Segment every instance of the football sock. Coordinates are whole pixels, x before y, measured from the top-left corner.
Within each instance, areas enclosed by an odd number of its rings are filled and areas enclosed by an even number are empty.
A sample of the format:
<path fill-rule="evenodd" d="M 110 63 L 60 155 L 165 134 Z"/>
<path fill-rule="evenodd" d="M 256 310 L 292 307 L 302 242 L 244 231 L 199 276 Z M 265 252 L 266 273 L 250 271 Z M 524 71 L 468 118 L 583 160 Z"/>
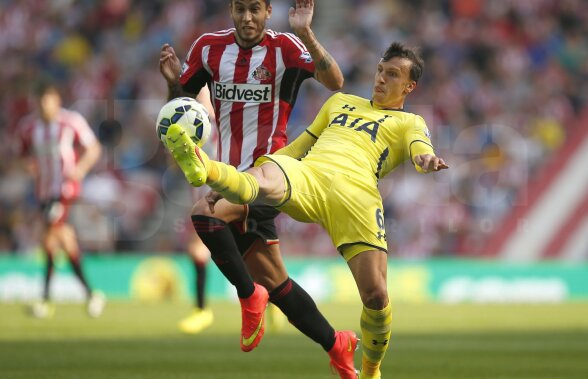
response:
<path fill-rule="evenodd" d="M 51 279 L 54 269 L 54 262 L 53 255 L 48 253 L 46 255 L 46 266 L 45 277 L 43 295 L 43 299 L 46 301 L 50 300 L 49 299 L 49 295 L 50 283 Z"/>
<path fill-rule="evenodd" d="M 86 291 L 86 295 L 89 296 L 91 295 L 91 290 L 88 284 L 84 275 L 81 267 L 80 258 L 79 254 L 72 254 L 74 255 L 69 255 L 69 259 L 73 270 L 75 274 L 80 281 L 84 287 Z"/>
<path fill-rule="evenodd" d="M 222 273 L 235 287 L 239 298 L 247 298 L 253 294 L 255 288 L 253 281 L 247 270 L 231 231 L 227 224 L 223 221 L 215 218 L 201 215 L 192 215 L 192 221 L 194 228 L 211 253 L 211 258 Z"/>
<path fill-rule="evenodd" d="M 304 334 L 322 346 L 325 351 L 329 351 L 333 346 L 335 342 L 335 331 L 320 312 L 315 303 L 308 293 L 294 281 L 289 278 L 284 282 L 270 292 L 270 301 L 278 307 L 287 317 L 292 324 Z"/>
<path fill-rule="evenodd" d="M 259 191 L 259 184 L 254 176 L 245 172 L 239 172 L 235 167 L 223 163 L 210 160 L 207 169 L 207 183 L 212 189 L 221 194 L 231 203 L 242 204 L 247 204 L 252 202 L 257 198 Z"/>
<path fill-rule="evenodd" d="M 369 309 L 364 306 L 361 317 L 361 326 L 362 336 L 361 340 L 362 344 L 362 367 L 361 378 L 379 378 L 380 372 L 379 368 L 383 359 L 388 346 L 391 333 L 391 322 L 392 318 L 391 311 L 391 304 L 389 304 L 381 310 L 375 310 Z"/>
<path fill-rule="evenodd" d="M 205 305 L 205 293 L 206 271 L 206 262 L 198 262 L 194 260 L 195 274 L 195 281 L 196 307 L 200 309 L 204 309 Z"/>

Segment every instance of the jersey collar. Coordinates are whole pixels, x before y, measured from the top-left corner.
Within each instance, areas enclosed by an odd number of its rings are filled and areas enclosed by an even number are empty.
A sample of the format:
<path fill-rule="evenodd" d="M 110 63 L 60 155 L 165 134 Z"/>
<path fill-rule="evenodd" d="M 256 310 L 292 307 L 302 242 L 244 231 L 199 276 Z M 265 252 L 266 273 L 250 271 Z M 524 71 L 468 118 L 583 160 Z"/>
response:
<path fill-rule="evenodd" d="M 374 109 L 383 110 L 394 111 L 407 112 L 403 109 L 405 108 L 388 108 L 380 107 L 374 104 L 372 100 L 370 100 L 370 104 Z"/>

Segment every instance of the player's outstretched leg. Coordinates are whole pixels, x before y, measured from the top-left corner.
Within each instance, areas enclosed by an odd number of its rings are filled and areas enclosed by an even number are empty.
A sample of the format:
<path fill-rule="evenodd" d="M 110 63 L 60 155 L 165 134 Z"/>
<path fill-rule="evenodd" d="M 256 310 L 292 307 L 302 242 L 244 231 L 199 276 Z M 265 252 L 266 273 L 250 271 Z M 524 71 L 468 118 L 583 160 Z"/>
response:
<path fill-rule="evenodd" d="M 269 299 L 269 295 L 266 289 L 262 286 L 256 283 L 254 292 L 250 297 L 243 299 L 240 298 L 242 316 L 241 347 L 242 351 L 248 352 L 254 349 L 260 342 L 265 330 L 265 324 L 264 315 Z"/>
<path fill-rule="evenodd" d="M 200 187 L 206 183 L 207 175 L 206 166 L 208 162 L 208 156 L 198 148 L 185 132 L 179 124 L 172 124 L 167 131 L 165 143 L 166 146 L 180 167 L 189 183 L 196 187 Z"/>
<path fill-rule="evenodd" d="M 339 375 L 341 379 L 356 379 L 358 374 L 358 373 L 354 366 L 354 353 L 357 348 L 359 339 L 358 339 L 354 331 L 337 331 L 335 334 L 336 342 L 328 353 L 331 359 L 330 362 L 331 366 Z"/>
<path fill-rule="evenodd" d="M 259 185 L 254 176 L 246 172 L 238 172 L 235 167 L 209 159 L 206 153 L 202 150 L 190 139 L 182 128 L 176 124 L 172 124 L 167 131 L 165 144 L 168 149 L 182 170 L 186 178 L 191 185 L 197 187 L 207 184 L 214 190 L 222 194 L 225 199 L 234 204 L 245 204 L 253 202 L 257 197 L 259 193 Z"/>

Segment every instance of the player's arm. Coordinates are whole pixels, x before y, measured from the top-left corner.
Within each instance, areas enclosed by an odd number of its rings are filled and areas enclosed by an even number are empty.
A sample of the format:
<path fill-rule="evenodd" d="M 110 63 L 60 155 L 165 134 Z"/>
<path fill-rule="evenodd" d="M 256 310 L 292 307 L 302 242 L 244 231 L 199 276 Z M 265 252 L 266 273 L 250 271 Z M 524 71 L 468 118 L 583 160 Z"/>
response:
<path fill-rule="evenodd" d="M 79 181 L 83 179 L 99 160 L 102 150 L 101 145 L 85 118 L 80 114 L 73 112 L 72 115 L 72 124 L 75 134 L 76 143 L 80 145 L 82 150 L 79 158 L 76 164 L 74 171 L 69 174 L 70 175 L 69 179 Z"/>
<path fill-rule="evenodd" d="M 196 100 L 205 107 L 208 113 L 210 119 L 213 124 L 216 120 L 209 89 L 208 86 L 203 86 L 202 88 L 196 97 Z"/>
<path fill-rule="evenodd" d="M 181 68 L 181 63 L 173 48 L 168 44 L 164 44 L 161 49 L 159 63 L 160 71 L 167 83 L 168 89 L 168 100 L 183 96 L 194 97 L 195 94 L 190 94 L 185 92 L 180 82 Z"/>
<path fill-rule="evenodd" d="M 444 161 L 443 159 L 434 155 L 426 154 L 421 154 L 414 157 L 413 161 L 419 172 L 423 173 L 427 173 L 437 171 L 444 169 L 448 169 L 449 167 Z"/>
<path fill-rule="evenodd" d="M 307 153 L 317 140 L 317 137 L 310 132 L 307 129 L 302 133 L 293 141 L 289 144 L 273 153 L 276 155 L 284 155 L 292 157 L 297 159 L 303 157 Z"/>
<path fill-rule="evenodd" d="M 314 0 L 296 0 L 295 9 L 293 6 L 289 11 L 289 20 L 291 28 L 304 44 L 315 63 L 315 78 L 330 90 L 338 90 L 343 87 L 344 79 L 343 75 L 337 63 L 321 44 L 319 43 L 310 26 L 312 20 L 314 4 Z"/>
<path fill-rule="evenodd" d="M 421 173 L 427 173 L 449 168 L 442 158 L 436 156 L 429 136 L 428 130 L 424 121 L 420 116 L 416 116 L 414 125 L 407 130 L 405 137 L 406 150 L 410 157 L 411 161 L 414 165 L 417 171 Z"/>
<path fill-rule="evenodd" d="M 317 141 L 320 135 L 329 123 L 329 116 L 331 105 L 335 102 L 339 95 L 340 94 L 335 94 L 328 99 L 323 106 L 310 126 L 293 141 L 286 146 L 276 151 L 274 154 L 281 155 L 286 155 L 297 159 L 303 157 Z"/>
<path fill-rule="evenodd" d="M 168 90 L 168 100 L 179 97 L 196 97 L 211 78 L 209 73 L 203 68 L 201 60 L 201 53 L 204 39 L 203 35 L 194 42 L 187 55 L 184 65 L 182 66 L 179 59 L 174 50 L 169 44 L 164 44 L 161 49 L 160 56 L 160 72 L 167 82 Z M 208 89 L 204 96 L 210 97 Z M 211 116 L 214 113 L 210 112 Z"/>
<path fill-rule="evenodd" d="M 83 147 L 83 151 L 78 162 L 76 166 L 75 172 L 72 179 L 77 180 L 82 180 L 95 165 L 98 161 L 100 157 L 102 149 L 100 144 L 97 140 L 93 140 L 95 141 L 88 145 Z"/>

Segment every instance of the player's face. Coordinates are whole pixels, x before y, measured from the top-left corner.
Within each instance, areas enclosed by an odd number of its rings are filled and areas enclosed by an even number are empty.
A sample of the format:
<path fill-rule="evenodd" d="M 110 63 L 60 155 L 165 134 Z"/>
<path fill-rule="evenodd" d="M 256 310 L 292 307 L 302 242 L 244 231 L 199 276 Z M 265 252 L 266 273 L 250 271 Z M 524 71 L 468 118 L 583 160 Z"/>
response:
<path fill-rule="evenodd" d="M 39 100 L 39 105 L 41 116 L 45 121 L 49 122 L 55 120 L 59 111 L 61 107 L 61 100 L 60 96 L 57 92 L 53 90 L 49 90 L 42 95 Z"/>
<path fill-rule="evenodd" d="M 398 108 L 403 106 L 404 99 L 416 86 L 416 82 L 410 79 L 410 70 L 412 63 L 409 59 L 399 57 L 395 57 L 387 61 L 380 60 L 377 67 L 372 95 L 372 99 L 375 104 L 382 107 L 391 108 Z"/>
<path fill-rule="evenodd" d="M 233 20 L 236 31 L 237 41 L 242 47 L 250 47 L 261 41 L 265 33 L 265 25 L 271 14 L 271 5 L 267 6 L 264 0 L 233 0 L 231 3 L 231 16 Z"/>

